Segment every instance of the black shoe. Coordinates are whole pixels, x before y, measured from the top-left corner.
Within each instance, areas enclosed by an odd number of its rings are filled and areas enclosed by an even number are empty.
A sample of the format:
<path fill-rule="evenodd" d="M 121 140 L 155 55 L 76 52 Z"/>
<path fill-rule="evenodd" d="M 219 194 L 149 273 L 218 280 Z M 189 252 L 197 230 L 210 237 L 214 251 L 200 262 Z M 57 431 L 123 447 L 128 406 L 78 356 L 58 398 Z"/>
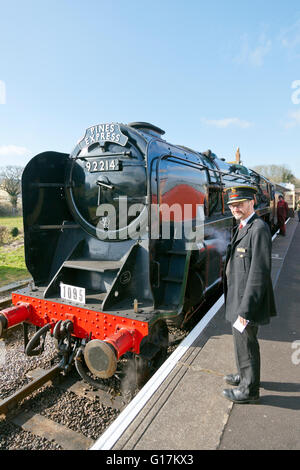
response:
<path fill-rule="evenodd" d="M 240 383 L 240 378 L 239 374 L 229 374 L 224 377 L 224 381 L 225 380 L 227 384 L 235 386 L 238 386 Z"/>
<path fill-rule="evenodd" d="M 227 389 L 223 390 L 223 396 L 227 399 L 235 403 L 242 404 L 251 404 L 258 403 L 259 401 L 259 394 L 258 394 L 251 396 L 247 393 L 240 391 L 242 390 L 236 389 Z"/>

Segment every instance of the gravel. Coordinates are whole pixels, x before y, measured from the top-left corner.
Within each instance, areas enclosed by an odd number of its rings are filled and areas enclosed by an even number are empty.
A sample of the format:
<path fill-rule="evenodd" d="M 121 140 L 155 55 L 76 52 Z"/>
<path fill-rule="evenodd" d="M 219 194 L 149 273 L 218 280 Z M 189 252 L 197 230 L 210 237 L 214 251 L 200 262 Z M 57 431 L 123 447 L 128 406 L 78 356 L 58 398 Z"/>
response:
<path fill-rule="evenodd" d="M 120 411 L 102 404 L 97 396 L 92 399 L 78 396 L 74 393 L 63 390 L 55 386 L 47 384 L 24 400 L 13 414 L 25 411 L 38 413 L 91 439 L 97 439 L 118 415 Z M 45 350 L 41 356 L 29 358 L 24 354 L 23 333 L 22 328 L 16 328 L 9 331 L 5 340 L 0 341 L 0 400 L 7 397 L 32 380 L 26 377 L 26 373 L 38 367 L 45 369 L 52 367 L 57 354 L 51 336 L 47 335 L 45 343 Z M 57 444 L 23 430 L 5 418 L 0 423 L 0 449 L 12 450 L 16 449 L 37 450 L 57 450 L 62 449 Z M 110 388 L 120 388 L 120 383 L 114 376 L 109 383 Z M 92 391 L 92 387 L 87 384 L 86 389 Z M 32 329 L 32 334 L 36 330 Z"/>
<path fill-rule="evenodd" d="M 31 357 L 26 356 L 24 352 L 23 335 L 23 331 L 21 327 L 8 331 L 6 339 L 1 341 L 0 342 L 0 399 L 4 399 L 23 386 L 30 382 L 30 379 L 26 377 L 26 373 L 33 369 L 39 367 L 47 369 L 51 367 L 57 354 L 51 337 L 47 335 L 45 343 L 45 350 L 41 356 Z M 32 333 L 36 332 L 32 327 Z"/>
<path fill-rule="evenodd" d="M 26 431 L 22 430 L 17 426 L 5 420 L 6 421 L 0 422 L 0 450 L 62 450 L 62 448 L 55 443 L 47 440 L 47 439 L 36 436 Z"/>
<path fill-rule="evenodd" d="M 72 392 L 63 390 L 55 385 L 46 384 L 32 395 L 23 400 L 18 409 L 13 413 L 26 412 L 32 412 L 40 414 L 83 435 L 88 438 L 96 440 L 117 417 L 120 411 L 103 404 L 97 396 L 90 398 L 79 396 Z M 57 363 L 57 352 L 54 346 L 53 340 L 48 334 L 45 343 L 45 350 L 41 356 L 29 358 L 24 354 L 23 330 L 20 326 L 9 331 L 5 340 L 0 341 L 0 400 L 7 397 L 31 380 L 26 377 L 26 373 L 38 367 L 48 369 L 53 366 L 56 358 Z M 54 442 L 34 435 L 24 430 L 5 419 L 0 422 L 0 450 L 6 449 L 11 450 L 19 449 L 34 450 L 58 450 L 62 448 Z M 137 390 L 131 391 L 127 396 L 122 388 L 122 383 L 115 376 L 108 380 L 109 387 L 116 395 L 123 391 L 122 395 L 128 403 Z M 174 327 L 169 327 L 172 344 L 168 347 L 168 355 L 175 349 L 178 343 L 176 339 L 180 337 L 181 339 L 188 333 Z M 119 366 L 120 370 L 126 370 L 127 360 L 121 359 Z M 87 390 L 92 390 L 91 385 L 86 385 Z M 35 332 L 33 327 L 31 333 Z"/>
<path fill-rule="evenodd" d="M 38 413 L 85 436 L 95 440 L 101 435 L 104 431 L 114 420 L 118 415 L 120 411 L 108 406 L 103 405 L 98 397 L 91 399 L 80 397 L 71 392 L 66 392 L 53 387 L 47 387 L 34 398 L 23 405 L 26 412 L 30 411 Z"/>

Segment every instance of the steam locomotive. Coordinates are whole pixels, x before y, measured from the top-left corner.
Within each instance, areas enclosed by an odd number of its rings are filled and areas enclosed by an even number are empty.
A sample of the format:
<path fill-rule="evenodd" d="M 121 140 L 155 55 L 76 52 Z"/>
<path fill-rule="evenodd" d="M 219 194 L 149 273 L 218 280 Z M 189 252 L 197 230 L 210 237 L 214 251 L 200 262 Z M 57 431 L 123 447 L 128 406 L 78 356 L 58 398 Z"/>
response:
<path fill-rule="evenodd" d="M 22 177 L 22 192 L 26 265 L 33 278 L 31 287 L 12 293 L 12 307 L 2 311 L 0 315 L 0 336 L 13 325 L 23 323 L 26 355 L 32 356 L 42 353 L 47 332 L 53 336 L 61 361 L 61 370 L 68 371 L 74 362 L 79 373 L 84 380 L 96 386 L 115 373 L 119 359 L 130 353 L 136 360 L 136 372 L 153 371 L 165 357 L 168 344 L 168 321 L 183 326 L 221 283 L 225 252 L 235 223 L 226 203 L 226 188 L 243 184 L 257 187 L 256 212 L 271 226 L 273 222 L 272 202 L 274 198 L 274 191 L 271 183 L 255 172 L 241 165 L 229 164 L 210 151 L 198 152 L 181 145 L 172 145 L 163 139 L 164 131 L 154 125 L 142 121 L 126 125 L 118 123 L 99 124 L 88 128 L 71 153 L 45 152 L 37 155 L 27 164 Z M 35 324 L 37 332 L 29 339 L 28 327 Z"/>

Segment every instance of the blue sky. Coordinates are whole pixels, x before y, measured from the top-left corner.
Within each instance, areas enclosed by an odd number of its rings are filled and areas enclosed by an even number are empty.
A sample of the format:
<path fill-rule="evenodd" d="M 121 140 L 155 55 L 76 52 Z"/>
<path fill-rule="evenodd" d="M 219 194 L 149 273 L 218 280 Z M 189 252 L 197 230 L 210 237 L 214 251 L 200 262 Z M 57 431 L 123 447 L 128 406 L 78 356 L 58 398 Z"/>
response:
<path fill-rule="evenodd" d="M 221 157 L 233 160 L 238 146 L 244 163 L 250 167 L 260 164 L 286 164 L 300 179 L 300 0 L 213 0 L 209 2 L 200 0 L 24 0 L 0 1 L 0 167 L 11 164 L 24 165 L 35 154 L 48 150 L 70 152 L 89 126 L 100 123 L 117 122 L 148 121 L 164 129 L 168 141 L 188 146 L 200 151 L 210 148 Z"/>

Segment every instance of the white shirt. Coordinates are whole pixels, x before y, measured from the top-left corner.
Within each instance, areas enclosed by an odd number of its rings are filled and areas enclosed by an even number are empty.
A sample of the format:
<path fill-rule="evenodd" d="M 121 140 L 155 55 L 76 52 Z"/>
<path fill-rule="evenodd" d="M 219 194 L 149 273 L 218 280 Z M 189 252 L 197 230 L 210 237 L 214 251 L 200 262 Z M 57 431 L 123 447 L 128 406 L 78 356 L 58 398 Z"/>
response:
<path fill-rule="evenodd" d="M 243 228 L 254 214 L 255 214 L 254 210 L 250 216 L 243 220 L 238 221 L 243 225 Z"/>

